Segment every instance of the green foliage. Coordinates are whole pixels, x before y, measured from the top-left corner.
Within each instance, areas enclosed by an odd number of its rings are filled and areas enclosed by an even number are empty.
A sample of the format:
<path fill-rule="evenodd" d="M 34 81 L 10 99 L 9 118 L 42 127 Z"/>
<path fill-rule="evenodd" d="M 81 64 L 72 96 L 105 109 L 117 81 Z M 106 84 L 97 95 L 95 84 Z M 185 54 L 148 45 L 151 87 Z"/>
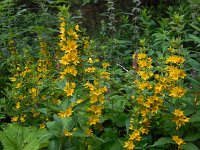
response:
<path fill-rule="evenodd" d="M 152 150 L 171 149 L 177 149 L 194 150 L 199 149 L 200 129 L 200 74 L 199 49 L 200 45 L 199 30 L 200 19 L 199 14 L 198 0 L 178 1 L 174 2 L 166 1 L 146 1 L 142 3 L 137 0 L 128 1 L 70 0 L 32 0 L 28 1 L 14 0 L 5 0 L 0 2 L 0 114 L 0 128 L 3 129 L 8 123 L 13 122 L 22 125 L 10 124 L 0 133 L 0 140 L 5 150 L 20 149 L 24 150 L 39 149 L 60 150 L 64 149 L 75 150 L 98 150 L 102 149 L 109 150 L 122 150 L 126 147 L 132 150 L 132 143 L 136 149 L 148 149 Z M 142 67 L 138 62 L 144 59 L 137 56 L 141 54 L 150 61 L 152 66 Z M 180 63 L 169 62 L 165 60 L 175 55 L 185 59 Z M 77 55 L 77 63 L 67 62 L 65 56 L 74 50 L 78 52 L 66 58 L 72 60 Z M 182 71 L 178 76 L 175 69 L 167 71 L 166 67 L 175 67 Z M 75 67 L 77 74 L 70 73 L 70 67 Z M 76 83 L 75 88 L 67 87 L 68 83 Z M 179 86 L 184 87 L 184 90 L 173 88 Z M 175 119 L 175 110 L 180 110 L 178 114 Z M 90 23 L 88 18 L 92 18 L 94 25 Z M 148 72 L 146 79 L 142 71 Z M 85 26 L 91 28 L 84 29 L 78 27 Z M 149 87 L 143 87 L 148 81 Z M 149 97 L 154 97 L 148 104 Z M 107 63 L 107 67 L 103 67 L 103 63 Z M 168 77 L 171 73 L 175 74 L 170 78 Z M 91 30 L 92 25 L 96 31 Z M 158 97 L 160 104 L 156 103 Z M 71 97 L 69 90 L 73 93 Z M 85 35 L 90 34 L 90 38 Z M 96 71 L 87 71 L 91 69 Z M 39 129 L 35 127 L 46 128 Z"/>
<path fill-rule="evenodd" d="M 1 132 L 0 137 L 0 141 L 1 141 L 4 148 L 4 150 L 28 150 L 32 149 L 33 150 L 37 150 L 41 148 L 47 147 L 48 143 L 48 139 L 50 138 L 49 132 L 48 132 L 44 129 L 37 129 L 39 128 L 28 126 L 30 127 L 25 127 L 14 124 L 10 124 L 9 126 L 2 131 Z"/>

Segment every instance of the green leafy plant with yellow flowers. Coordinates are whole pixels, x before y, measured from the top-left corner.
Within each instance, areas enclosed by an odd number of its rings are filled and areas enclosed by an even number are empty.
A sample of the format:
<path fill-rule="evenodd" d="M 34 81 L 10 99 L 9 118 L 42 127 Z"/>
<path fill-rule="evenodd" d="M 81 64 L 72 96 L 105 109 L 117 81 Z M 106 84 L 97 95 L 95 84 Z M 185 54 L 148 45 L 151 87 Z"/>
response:
<path fill-rule="evenodd" d="M 199 140 L 200 136 L 199 77 L 200 73 L 198 57 L 199 37 L 198 19 L 193 23 L 187 20 L 191 13 L 186 5 L 182 5 L 177 10 L 170 6 L 166 13 L 155 16 L 156 11 L 140 8 L 140 12 L 137 17 L 137 35 L 123 32 L 123 28 L 132 31 L 134 25 L 130 23 L 128 14 L 122 19 L 126 25 L 122 24 L 119 28 L 117 24 L 113 25 L 112 34 L 105 33 L 97 35 L 97 38 L 88 37 L 80 22 L 76 23 L 76 19 L 70 12 L 70 6 L 58 6 L 59 12 L 56 16 L 56 27 L 52 30 L 55 34 L 53 38 L 45 36 L 45 31 L 39 27 L 35 31 L 34 44 L 27 42 L 21 45 L 16 37 L 10 37 L 7 43 L 8 54 L 9 58 L 5 58 L 5 64 L 8 76 L 3 75 L 3 79 L 7 79 L 8 83 L 4 84 L 3 99 L 1 99 L 1 114 L 7 119 L 3 125 L 0 136 L 1 146 L 5 149 L 39 149 L 60 150 L 64 149 L 85 150 L 122 150 L 147 149 L 151 150 L 168 149 L 198 150 L 200 145 Z M 55 2 L 56 6 L 63 2 L 48 1 L 49 4 Z M 110 3 L 114 8 L 115 1 L 106 1 Z"/>

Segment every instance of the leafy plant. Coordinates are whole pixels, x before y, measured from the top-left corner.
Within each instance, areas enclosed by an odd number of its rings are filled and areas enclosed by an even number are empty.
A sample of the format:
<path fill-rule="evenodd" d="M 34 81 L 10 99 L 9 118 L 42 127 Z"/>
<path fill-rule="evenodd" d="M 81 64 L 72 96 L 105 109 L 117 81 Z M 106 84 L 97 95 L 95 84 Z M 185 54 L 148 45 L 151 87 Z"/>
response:
<path fill-rule="evenodd" d="M 37 150 L 41 148 L 47 147 L 50 136 L 49 131 L 48 133 L 46 129 L 39 129 L 35 127 L 30 126 L 28 127 L 24 127 L 19 125 L 13 124 L 9 124 L 7 128 L 0 132 L 0 140 L 4 148 L 4 150 Z"/>

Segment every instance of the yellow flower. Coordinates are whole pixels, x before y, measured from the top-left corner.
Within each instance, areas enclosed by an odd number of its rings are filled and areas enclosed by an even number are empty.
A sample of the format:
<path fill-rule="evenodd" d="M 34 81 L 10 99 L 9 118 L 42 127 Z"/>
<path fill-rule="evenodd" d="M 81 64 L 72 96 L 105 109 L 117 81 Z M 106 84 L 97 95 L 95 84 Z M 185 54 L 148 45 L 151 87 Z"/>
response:
<path fill-rule="evenodd" d="M 88 136 L 92 136 L 93 134 L 93 133 L 92 129 L 86 129 L 85 134 Z"/>
<path fill-rule="evenodd" d="M 141 137 L 140 132 L 139 130 L 136 130 L 130 135 L 129 140 L 140 141 L 141 141 Z"/>
<path fill-rule="evenodd" d="M 149 74 L 144 71 L 138 71 L 138 73 L 141 77 L 143 80 L 146 80 L 151 76 L 147 75 Z"/>
<path fill-rule="evenodd" d="M 76 76 L 78 71 L 76 69 L 74 66 L 70 66 L 68 67 L 62 72 L 60 72 L 61 75 L 70 74 L 74 76 Z"/>
<path fill-rule="evenodd" d="M 91 72 L 95 72 L 96 70 L 96 68 L 92 67 L 86 69 L 83 71 L 90 73 Z"/>
<path fill-rule="evenodd" d="M 92 64 L 93 63 L 95 62 L 91 59 L 93 58 L 89 58 L 87 62 Z"/>
<path fill-rule="evenodd" d="M 12 117 L 11 121 L 13 122 L 17 122 L 19 117 L 15 117 L 17 116 L 13 117 Z"/>
<path fill-rule="evenodd" d="M 73 111 L 72 112 L 72 108 L 67 108 L 69 109 L 66 109 L 65 113 L 66 117 L 67 117 L 71 116 Z"/>
<path fill-rule="evenodd" d="M 101 77 L 107 79 L 111 78 L 110 77 L 110 73 L 108 72 L 101 72 Z"/>
<path fill-rule="evenodd" d="M 141 95 L 140 94 L 137 98 L 137 100 L 138 104 L 142 104 L 144 100 L 144 97 Z"/>
<path fill-rule="evenodd" d="M 90 125 L 94 125 L 100 121 L 98 116 L 95 115 L 95 116 L 90 117 L 89 119 L 89 123 Z"/>
<path fill-rule="evenodd" d="M 103 62 L 102 65 L 104 69 L 105 69 L 110 66 L 110 64 L 106 62 Z"/>
<path fill-rule="evenodd" d="M 178 80 L 180 78 L 184 78 L 186 75 L 185 71 L 178 68 L 174 66 L 168 66 L 164 69 L 167 71 L 168 71 L 169 77 L 173 80 Z"/>
<path fill-rule="evenodd" d="M 22 123 L 25 122 L 25 116 L 21 116 L 20 119 L 20 120 Z"/>
<path fill-rule="evenodd" d="M 148 67 L 147 66 L 147 61 L 145 60 L 138 60 L 138 64 L 140 68 Z"/>
<path fill-rule="evenodd" d="M 88 108 L 88 111 L 92 111 L 93 112 L 98 116 L 100 116 L 103 108 L 104 107 L 100 106 L 92 105 L 91 108 Z"/>
<path fill-rule="evenodd" d="M 174 113 L 173 111 L 174 116 L 173 121 L 174 122 L 176 123 L 176 128 L 177 130 L 183 125 L 188 122 L 189 122 L 189 118 L 185 116 L 184 112 L 179 109 L 175 109 Z"/>
<path fill-rule="evenodd" d="M 16 109 L 19 109 L 20 107 L 20 102 L 17 102 L 16 105 Z"/>
<path fill-rule="evenodd" d="M 65 47 L 62 49 L 66 52 L 71 52 L 73 50 L 77 49 L 78 45 L 76 41 L 74 40 L 67 40 L 67 47 Z M 64 50 L 64 48 L 65 48 L 65 49 Z"/>
<path fill-rule="evenodd" d="M 29 94 L 30 92 L 34 98 L 35 97 L 38 95 L 38 89 L 36 88 L 32 88 L 29 90 Z"/>
<path fill-rule="evenodd" d="M 97 102 L 98 98 L 98 96 L 93 94 L 91 95 L 90 96 L 90 103 L 93 104 Z"/>
<path fill-rule="evenodd" d="M 148 82 L 143 82 L 139 83 L 138 81 L 138 87 L 140 90 L 151 89 L 152 89 L 152 85 Z"/>
<path fill-rule="evenodd" d="M 180 146 L 180 145 L 185 144 L 187 143 L 183 140 L 184 139 L 177 137 L 179 136 L 172 136 L 172 141 L 173 139 L 176 143 L 177 144 Z"/>
<path fill-rule="evenodd" d="M 10 81 L 15 82 L 16 80 L 16 78 L 15 77 L 11 77 L 10 80 Z"/>
<path fill-rule="evenodd" d="M 74 31 L 71 29 L 66 33 L 69 33 L 67 34 L 75 39 L 78 39 L 79 35 Z"/>
<path fill-rule="evenodd" d="M 58 113 L 58 115 L 61 119 L 62 118 L 66 117 L 65 112 L 61 111 Z"/>
<path fill-rule="evenodd" d="M 97 58 L 96 60 L 95 58 L 95 62 L 100 62 L 100 59 Z"/>
<path fill-rule="evenodd" d="M 82 102 L 85 100 L 81 99 L 77 99 L 76 103 L 77 101 L 77 104 L 83 103 Z"/>
<path fill-rule="evenodd" d="M 134 150 L 135 146 L 133 142 L 134 141 L 129 140 L 125 142 L 124 148 L 127 148 L 129 150 Z"/>
<path fill-rule="evenodd" d="M 171 89 L 169 96 L 177 98 L 179 98 L 185 95 L 186 90 L 184 88 L 180 87 L 175 87 Z"/>
<path fill-rule="evenodd" d="M 155 93 L 160 93 L 163 89 L 163 85 L 161 83 L 157 83 L 154 85 L 154 89 Z"/>
<path fill-rule="evenodd" d="M 62 118 L 66 117 L 70 117 L 72 114 L 73 113 L 72 108 L 67 108 L 65 112 L 64 111 L 60 111 L 58 114 L 59 117 Z"/>
<path fill-rule="evenodd" d="M 149 129 L 147 128 L 142 127 L 139 129 L 142 134 L 148 134 L 149 133 Z"/>
<path fill-rule="evenodd" d="M 62 17 L 60 17 L 60 20 L 64 21 L 64 18 Z"/>
<path fill-rule="evenodd" d="M 39 124 L 40 129 L 41 128 L 45 128 L 45 124 L 44 123 L 40 123 L 42 124 Z"/>
<path fill-rule="evenodd" d="M 72 136 L 73 134 L 74 133 L 67 131 L 65 128 L 64 130 L 64 135 L 68 137 Z"/>
<path fill-rule="evenodd" d="M 84 84 L 85 87 L 90 89 L 90 91 L 92 91 L 96 88 L 90 83 L 88 82 Z"/>
<path fill-rule="evenodd" d="M 17 83 L 16 88 L 20 88 L 22 84 L 21 82 L 19 83 Z"/>
<path fill-rule="evenodd" d="M 166 59 L 166 60 L 167 65 L 169 63 L 181 64 L 185 62 L 185 59 L 183 57 L 175 55 L 174 55 L 172 56 L 171 56 Z"/>
<path fill-rule="evenodd" d="M 140 61 L 140 59 L 144 59 L 148 56 L 144 53 L 139 53 L 137 56 Z"/>
<path fill-rule="evenodd" d="M 64 65 L 70 64 L 68 63 L 70 62 L 69 55 L 66 54 L 61 58 L 60 63 Z"/>
<path fill-rule="evenodd" d="M 79 26 L 78 23 L 75 27 L 75 30 L 80 32 Z"/>
<path fill-rule="evenodd" d="M 66 92 L 67 96 L 72 96 L 74 92 L 74 87 L 75 89 L 76 85 L 73 81 L 72 83 L 67 82 L 65 87 L 64 90 Z"/>

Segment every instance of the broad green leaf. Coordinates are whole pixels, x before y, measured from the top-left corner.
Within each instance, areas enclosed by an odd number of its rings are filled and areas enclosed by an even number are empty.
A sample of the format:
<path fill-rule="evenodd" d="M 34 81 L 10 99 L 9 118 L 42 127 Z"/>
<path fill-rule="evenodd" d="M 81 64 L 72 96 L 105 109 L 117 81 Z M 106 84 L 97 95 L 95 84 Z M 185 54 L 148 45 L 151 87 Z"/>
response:
<path fill-rule="evenodd" d="M 166 144 L 175 143 L 173 142 L 171 137 L 162 137 L 158 139 L 151 147 L 161 146 Z"/>
<path fill-rule="evenodd" d="M 166 101 L 164 101 L 165 104 L 169 111 L 172 112 L 174 111 L 175 107 L 173 104 L 173 103 Z"/>
<path fill-rule="evenodd" d="M 58 81 L 57 84 L 58 88 L 63 90 L 66 84 L 67 80 L 65 79 Z"/>
<path fill-rule="evenodd" d="M 45 145 L 47 144 L 50 137 L 50 134 L 44 129 L 39 129 L 35 127 L 23 127 L 18 125 L 12 124 L 10 124 L 4 131 L 0 132 L 0 141 L 1 141 L 4 148 L 4 150 L 37 150 L 39 149 L 41 145 Z"/>
<path fill-rule="evenodd" d="M 194 133 L 189 135 L 188 135 L 183 139 L 186 141 L 194 141 L 200 138 L 200 133 Z"/>
<path fill-rule="evenodd" d="M 61 118 L 62 125 L 64 129 L 67 129 L 68 131 L 72 130 L 72 129 L 75 125 L 76 124 L 76 120 L 71 117 L 67 117 L 65 118 Z"/>
<path fill-rule="evenodd" d="M 199 122 L 200 120 L 200 112 L 198 112 L 196 113 L 191 116 L 189 121 L 192 122 Z"/>
<path fill-rule="evenodd" d="M 120 143 L 118 143 L 120 142 L 116 140 L 111 146 L 109 149 L 110 150 L 123 150 L 123 149 Z"/>
<path fill-rule="evenodd" d="M 187 143 L 183 145 L 180 147 L 184 150 L 199 150 L 199 149 L 195 144 L 191 143 Z"/>
<path fill-rule="evenodd" d="M 74 134 L 71 136 L 76 137 L 88 137 L 88 135 L 87 135 L 82 131 L 78 130 L 72 133 Z"/>

